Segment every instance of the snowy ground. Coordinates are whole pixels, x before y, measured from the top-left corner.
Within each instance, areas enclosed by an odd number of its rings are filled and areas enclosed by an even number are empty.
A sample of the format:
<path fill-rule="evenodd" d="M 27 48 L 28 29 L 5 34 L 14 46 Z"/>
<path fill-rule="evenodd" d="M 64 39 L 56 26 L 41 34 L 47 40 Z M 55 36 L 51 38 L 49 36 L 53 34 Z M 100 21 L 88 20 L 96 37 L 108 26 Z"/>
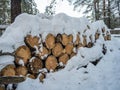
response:
<path fill-rule="evenodd" d="M 103 39 L 98 40 L 92 48 L 81 48 L 78 50 L 78 54 L 69 60 L 65 68 L 56 72 L 47 74 L 47 76 L 44 80 L 44 83 L 41 83 L 38 78 L 35 80 L 27 78 L 27 80 L 26 81 L 19 84 L 16 90 L 120 90 L 120 42 L 119 38 L 112 37 L 112 39 L 113 40 L 104 42 Z M 91 25 L 87 20 L 82 18 L 79 21 L 77 18 L 73 18 L 63 15 L 65 14 L 61 15 L 55 16 L 55 18 L 43 19 L 49 17 L 37 16 L 38 17 L 31 16 L 27 16 L 26 14 L 22 16 L 19 16 L 13 24 L 9 27 L 7 29 L 1 37 L 0 40 L 0 50 L 11 52 L 12 52 L 19 46 L 23 44 L 23 40 L 24 36 L 30 33 L 34 35 L 37 35 L 40 30 L 44 37 L 43 38 L 45 37 L 47 32 L 51 32 L 55 34 L 59 31 L 62 33 L 64 32 L 70 34 L 70 33 L 75 34 L 76 34 L 77 30 L 79 29 L 83 30 L 87 28 L 86 25 L 90 25 L 93 31 L 94 29 Z M 5 65 L 9 63 L 13 63 L 14 59 L 15 58 L 6 56 L 1 56 L 0 59 L 0 69 L 2 69 Z M 102 46 L 103 42 L 106 45 L 107 49 L 107 53 L 103 56 L 102 50 Z M 90 62 L 100 58 L 101 56 L 102 58 L 100 61 L 96 66 Z M 94 23 L 94 27 L 100 27 L 99 25 L 95 24 Z M 85 68 L 81 66 L 87 65 L 87 67 Z M 52 29 L 57 29 L 57 30 L 53 32 Z M 61 24 L 61 19 L 63 20 Z M 50 20 L 51 21 L 53 22 L 51 24 Z M 76 29 L 76 32 L 75 30 L 71 29 Z M 71 24 L 70 23 L 71 20 Z"/>

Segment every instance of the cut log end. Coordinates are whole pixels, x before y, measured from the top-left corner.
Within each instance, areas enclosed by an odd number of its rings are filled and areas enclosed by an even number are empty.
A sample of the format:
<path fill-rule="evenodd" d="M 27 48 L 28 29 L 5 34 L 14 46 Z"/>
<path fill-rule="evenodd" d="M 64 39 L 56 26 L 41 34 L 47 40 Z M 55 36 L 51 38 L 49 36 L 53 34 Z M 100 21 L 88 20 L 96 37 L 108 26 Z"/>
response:
<path fill-rule="evenodd" d="M 59 57 L 62 53 L 63 52 L 63 48 L 61 44 L 62 43 L 56 43 L 54 48 L 52 49 L 52 53 L 55 57 Z"/>
<path fill-rule="evenodd" d="M 22 76 L 20 75 L 25 76 L 26 76 L 26 75 L 28 71 L 26 67 L 24 66 L 20 66 L 16 68 L 16 75 Z"/>
<path fill-rule="evenodd" d="M 15 66 L 11 64 L 8 65 L 1 70 L 1 76 L 15 76 L 16 72 L 15 71 Z"/>
<path fill-rule="evenodd" d="M 34 74 L 40 73 L 39 72 L 39 70 L 43 68 L 43 63 L 41 59 L 34 57 L 36 58 L 31 59 L 28 65 L 29 71 Z"/>
<path fill-rule="evenodd" d="M 62 43 L 65 47 L 69 42 L 69 39 L 67 34 L 63 33 L 65 34 L 62 34 Z"/>
<path fill-rule="evenodd" d="M 48 49 L 52 49 L 55 45 L 55 36 L 52 34 L 48 34 L 46 37 L 45 42 L 46 46 Z"/>
<path fill-rule="evenodd" d="M 32 49 L 35 49 L 35 46 L 38 47 L 40 43 L 39 40 L 40 38 L 36 36 L 28 35 L 26 36 L 24 42 L 25 40 L 26 45 Z"/>
<path fill-rule="evenodd" d="M 21 59 L 22 58 L 22 59 L 25 65 L 26 63 L 27 65 L 28 60 L 31 58 L 31 54 L 30 49 L 26 46 L 23 45 L 23 46 L 18 47 L 16 51 L 15 50 L 15 55 L 20 57 L 22 57 L 20 58 L 17 58 L 16 56 L 15 60 L 16 64 L 21 65 L 20 61 Z"/>
<path fill-rule="evenodd" d="M 48 56 L 47 60 L 46 58 L 45 66 L 49 71 L 53 70 L 54 72 L 55 70 L 58 65 L 58 63 L 56 57 L 51 55 L 52 56 Z"/>
<path fill-rule="evenodd" d="M 59 63 L 63 62 L 61 63 L 64 65 L 65 65 L 69 59 L 69 58 L 68 54 L 64 54 L 60 56 L 59 59 Z"/>

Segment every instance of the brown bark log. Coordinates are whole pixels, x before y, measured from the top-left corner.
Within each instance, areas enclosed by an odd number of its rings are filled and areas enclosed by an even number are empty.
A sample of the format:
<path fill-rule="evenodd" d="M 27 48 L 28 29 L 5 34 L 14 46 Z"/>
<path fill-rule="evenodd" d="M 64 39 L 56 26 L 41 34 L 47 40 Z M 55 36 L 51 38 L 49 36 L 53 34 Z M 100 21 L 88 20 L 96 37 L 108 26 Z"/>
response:
<path fill-rule="evenodd" d="M 62 41 L 62 35 L 61 34 L 57 34 L 56 38 L 54 39 L 56 39 L 56 43 L 61 43 Z"/>
<path fill-rule="evenodd" d="M 28 71 L 26 67 L 24 66 L 20 66 L 16 68 L 16 75 L 20 75 L 19 76 L 21 75 L 24 76 L 26 76 L 26 75 Z"/>
<path fill-rule="evenodd" d="M 42 56 L 43 58 L 46 54 L 47 55 L 51 53 L 51 51 L 47 49 L 47 48 L 43 46 L 39 54 L 38 55 L 42 60 Z"/>
<path fill-rule="evenodd" d="M 24 40 L 27 46 L 31 48 L 31 49 L 35 49 L 35 45 L 37 47 L 39 47 L 40 42 L 39 41 L 40 38 L 36 36 L 28 35 L 27 35 Z"/>
<path fill-rule="evenodd" d="M 45 77 L 46 79 L 46 74 L 45 73 L 41 73 L 41 75 L 39 77 L 40 82 L 42 82 L 43 84 Z"/>
<path fill-rule="evenodd" d="M 73 43 L 73 35 L 71 33 L 69 36 L 68 34 L 69 43 Z"/>
<path fill-rule="evenodd" d="M 59 59 L 59 63 L 63 62 L 61 63 L 64 65 L 65 65 L 69 59 L 69 58 L 68 54 L 64 54 L 60 56 Z"/>
<path fill-rule="evenodd" d="M 69 55 L 73 52 L 73 49 L 74 47 L 72 43 L 68 43 L 70 44 L 67 44 L 65 48 L 65 52 Z"/>
<path fill-rule="evenodd" d="M 87 41 L 86 37 L 88 37 L 83 35 L 83 44 L 82 44 L 85 48 L 87 45 Z"/>
<path fill-rule="evenodd" d="M 76 39 L 74 43 L 74 46 L 77 46 L 80 42 L 80 38 L 79 34 L 77 34 Z"/>
<path fill-rule="evenodd" d="M 97 40 L 99 38 L 100 34 L 96 32 L 95 35 L 95 40 Z"/>
<path fill-rule="evenodd" d="M 60 43 L 56 43 L 54 48 L 52 49 L 52 53 L 55 57 L 59 57 L 62 53 L 63 52 L 63 48 L 61 44 Z"/>
<path fill-rule="evenodd" d="M 30 78 L 32 79 L 36 79 L 36 78 L 33 74 L 30 74 L 26 76 Z"/>
<path fill-rule="evenodd" d="M 62 43 L 65 47 L 69 42 L 69 39 L 67 34 L 63 33 L 65 34 L 62 34 Z"/>
<path fill-rule="evenodd" d="M 14 76 L 16 77 L 0 77 L 0 84 L 15 84 L 25 81 L 25 77 L 18 77 Z"/>
<path fill-rule="evenodd" d="M 77 54 L 78 53 L 73 52 L 70 56 L 70 58 L 71 58 Z"/>
<path fill-rule="evenodd" d="M 49 34 L 46 36 L 45 43 L 47 48 L 50 49 L 54 48 L 55 44 L 55 36 L 53 34 Z"/>
<path fill-rule="evenodd" d="M 34 57 L 36 58 L 34 58 L 29 61 L 28 68 L 29 71 L 34 74 L 38 74 L 40 69 L 44 68 L 43 67 L 43 63 L 41 59 Z"/>
<path fill-rule="evenodd" d="M 49 71 L 53 70 L 54 72 L 55 70 L 58 65 L 58 63 L 56 57 L 51 55 L 52 56 L 50 56 L 46 59 L 45 66 Z"/>
<path fill-rule="evenodd" d="M 30 49 L 26 46 L 23 45 L 23 46 L 18 47 L 16 51 L 15 50 L 15 55 L 21 57 L 23 59 L 17 58 L 15 60 L 16 64 L 21 65 L 20 60 L 21 60 L 25 63 L 23 64 L 27 64 L 29 59 L 31 58 L 31 54 Z"/>
<path fill-rule="evenodd" d="M 107 35 L 107 40 L 111 40 L 111 35 L 109 35 L 111 34 Z"/>
<path fill-rule="evenodd" d="M 16 74 L 15 70 L 15 66 L 11 64 L 8 65 L 1 70 L 1 76 L 15 76 L 15 72 Z"/>

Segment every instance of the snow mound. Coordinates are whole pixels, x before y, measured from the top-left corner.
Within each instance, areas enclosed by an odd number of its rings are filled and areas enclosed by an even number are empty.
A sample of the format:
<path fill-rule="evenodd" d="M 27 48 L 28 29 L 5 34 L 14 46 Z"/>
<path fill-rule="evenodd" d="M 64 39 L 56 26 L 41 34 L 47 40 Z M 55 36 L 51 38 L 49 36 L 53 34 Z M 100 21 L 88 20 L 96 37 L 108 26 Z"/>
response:
<path fill-rule="evenodd" d="M 89 37 L 92 36 L 92 42 L 95 42 L 94 46 L 91 48 L 82 47 L 77 51 L 77 55 L 70 59 L 67 63 L 66 67 L 63 69 L 57 72 L 53 73 L 48 73 L 45 79 L 44 78 L 44 83 L 39 83 L 39 78 L 35 79 L 35 80 L 27 78 L 25 82 L 18 84 L 18 86 L 16 90 L 64 90 L 81 90 L 79 89 L 86 90 L 119 90 L 120 88 L 120 69 L 119 71 L 120 66 L 119 57 L 120 50 L 119 44 L 120 46 L 120 40 L 119 43 L 116 43 L 117 40 L 109 41 L 105 41 L 102 35 L 103 34 L 101 34 L 99 39 L 96 41 L 94 36 L 96 32 L 101 33 L 103 32 L 101 30 L 104 28 L 110 34 L 109 30 L 106 26 L 103 21 L 99 21 L 92 23 L 89 22 L 85 17 L 79 18 L 70 17 L 64 14 L 59 14 L 53 17 L 49 17 L 43 14 L 34 15 L 30 15 L 25 13 L 20 15 L 15 19 L 15 22 L 11 24 L 0 38 L 0 49 L 4 52 L 13 52 L 17 48 L 22 45 L 25 45 L 24 41 L 24 37 L 29 34 L 33 35 L 34 36 L 39 36 L 40 33 L 43 37 L 43 40 L 45 40 L 46 35 L 49 33 L 56 35 L 59 33 L 73 34 L 75 38 L 78 32 L 80 33 L 81 40 L 83 35 L 87 36 L 87 40 L 89 43 Z M 14 58 L 12 58 L 7 56 L 5 57 L 0 57 L 0 68 L 3 68 L 3 65 L 7 64 L 14 61 Z M 105 44 L 107 48 L 107 52 L 106 55 L 103 55 L 103 44 Z M 92 64 L 92 62 L 100 59 L 102 59 L 101 60 L 97 66 L 94 66 L 94 64 Z M 87 65 L 86 69 L 82 66 L 86 66 Z M 116 48 L 114 48 L 114 43 L 116 46 Z"/>

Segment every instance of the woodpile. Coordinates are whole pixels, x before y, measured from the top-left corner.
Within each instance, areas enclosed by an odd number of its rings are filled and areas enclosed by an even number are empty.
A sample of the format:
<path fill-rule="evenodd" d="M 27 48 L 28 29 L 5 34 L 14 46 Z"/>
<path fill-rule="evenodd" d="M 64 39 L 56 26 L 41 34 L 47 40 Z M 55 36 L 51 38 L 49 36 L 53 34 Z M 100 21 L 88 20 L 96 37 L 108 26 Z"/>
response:
<path fill-rule="evenodd" d="M 42 36 L 37 36 L 27 35 L 24 39 L 25 45 L 23 45 L 19 47 L 15 50 L 15 61 L 14 65 L 8 65 L 1 70 L 1 76 L 21 76 L 21 75 L 25 77 L 30 77 L 28 78 L 34 79 L 38 77 L 39 75 L 40 82 L 43 82 L 44 77 L 45 78 L 47 72 L 48 72 L 53 72 L 59 69 L 62 69 L 59 67 L 64 66 L 65 66 L 70 58 L 71 58 L 77 54 L 77 50 L 81 47 L 91 48 L 99 37 L 102 35 L 105 41 L 110 40 L 111 40 L 111 37 L 109 32 L 105 31 L 104 27 L 101 31 L 103 33 L 99 33 L 99 31 L 97 30 L 94 36 L 95 37 L 95 41 L 93 42 L 92 36 L 89 36 L 90 41 L 88 43 L 87 40 L 87 36 L 85 35 L 81 35 L 79 32 L 74 38 L 72 34 L 66 35 L 68 34 L 64 34 L 66 33 L 54 35 L 50 33 L 46 36 L 45 41 L 41 40 L 42 38 Z M 46 73 L 43 69 L 47 69 L 47 71 Z M 74 40 L 72 39 L 77 38 Z M 81 38 L 82 36 L 82 40 Z M 38 53 L 35 53 L 36 52 Z"/>

